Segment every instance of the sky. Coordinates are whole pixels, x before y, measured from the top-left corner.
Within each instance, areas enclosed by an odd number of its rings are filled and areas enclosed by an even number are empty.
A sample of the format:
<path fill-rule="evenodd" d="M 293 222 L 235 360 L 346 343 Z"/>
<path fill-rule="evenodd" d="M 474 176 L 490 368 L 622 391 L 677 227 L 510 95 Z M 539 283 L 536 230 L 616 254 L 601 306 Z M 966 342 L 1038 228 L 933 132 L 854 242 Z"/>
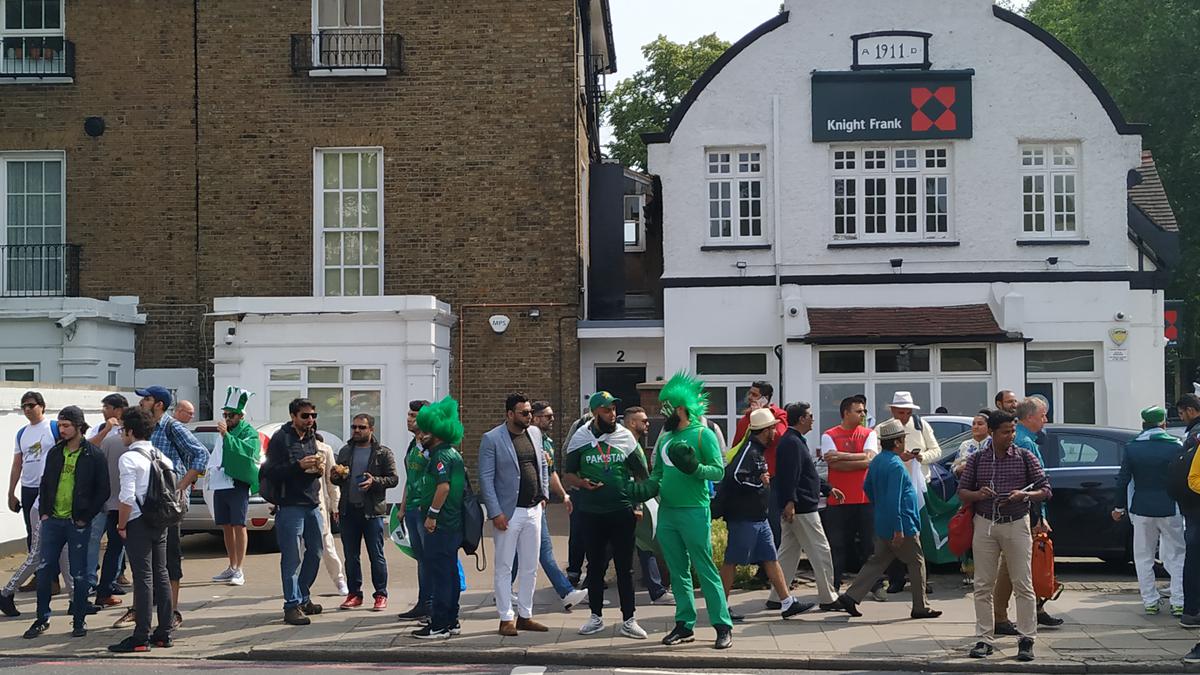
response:
<path fill-rule="evenodd" d="M 662 34 L 674 42 L 685 43 L 705 34 L 714 33 L 723 40 L 733 43 L 757 26 L 778 13 L 781 0 L 610 0 L 618 69 L 617 74 L 609 76 L 607 84 L 610 92 L 616 83 L 643 68 L 646 64 L 640 48 Z M 602 130 L 602 143 L 608 143 L 612 137 L 610 128 Z M 1020 7 L 1028 4 L 1029 0 L 1015 0 L 1014 4 Z"/>

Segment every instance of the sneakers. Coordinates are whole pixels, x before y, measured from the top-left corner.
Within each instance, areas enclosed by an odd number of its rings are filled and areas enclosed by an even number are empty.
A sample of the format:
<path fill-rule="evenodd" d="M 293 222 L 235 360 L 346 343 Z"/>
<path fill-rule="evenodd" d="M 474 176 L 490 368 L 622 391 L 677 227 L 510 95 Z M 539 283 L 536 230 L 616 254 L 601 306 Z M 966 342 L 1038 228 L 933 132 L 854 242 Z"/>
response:
<path fill-rule="evenodd" d="M 299 606 L 306 616 L 314 616 L 320 614 L 324 608 L 320 605 L 314 603 L 310 599 Z"/>
<path fill-rule="evenodd" d="M 693 642 L 694 640 L 694 630 L 687 628 L 683 622 L 677 622 L 673 630 L 662 639 L 662 644 L 669 646 Z"/>
<path fill-rule="evenodd" d="M 245 578 L 243 570 L 239 569 L 227 580 L 227 584 L 231 586 L 243 586 L 245 583 Z"/>
<path fill-rule="evenodd" d="M 461 634 L 461 624 L 459 620 L 456 620 L 454 625 L 447 630 L 451 636 L 456 636 Z"/>
<path fill-rule="evenodd" d="M 676 603 L 675 597 L 671 591 L 665 591 L 664 593 L 651 601 L 651 605 L 657 605 L 674 606 Z"/>
<path fill-rule="evenodd" d="M 361 607 L 363 603 L 362 597 L 356 594 L 349 594 L 339 606 L 339 610 L 347 610 Z"/>
<path fill-rule="evenodd" d="M 887 595 L 882 587 L 870 591 L 867 596 L 868 597 L 877 602 L 887 602 L 888 600 Z"/>
<path fill-rule="evenodd" d="M 568 592 L 562 599 L 564 611 L 570 611 L 572 607 L 583 603 L 588 598 L 588 591 L 581 589 L 576 589 Z"/>
<path fill-rule="evenodd" d="M 227 567 L 225 570 L 211 577 L 213 582 L 226 582 L 233 578 L 236 572 L 232 567 Z"/>
<path fill-rule="evenodd" d="M 722 650 L 731 648 L 733 643 L 732 638 L 732 626 L 717 625 L 715 628 L 717 635 L 714 645 L 714 649 L 718 650 Z"/>
<path fill-rule="evenodd" d="M 109 646 L 108 651 L 115 653 L 141 653 L 148 652 L 152 649 L 149 644 L 144 642 L 135 642 L 132 637 L 128 637 L 120 642 Z"/>
<path fill-rule="evenodd" d="M 409 610 L 398 615 L 398 620 L 403 621 L 416 621 L 428 617 L 428 613 L 426 609 L 423 605 L 418 604 Z"/>
<path fill-rule="evenodd" d="M 1053 627 L 1059 626 L 1064 623 L 1064 619 L 1052 616 L 1044 611 L 1040 611 L 1037 615 L 1037 624 L 1042 626 Z"/>
<path fill-rule="evenodd" d="M 337 588 L 339 595 L 349 595 L 349 589 L 347 583 L 344 581 L 339 581 L 337 584 Z"/>
<path fill-rule="evenodd" d="M 1183 614 L 1180 618 L 1179 625 L 1185 628 L 1200 628 L 1200 616 Z"/>
<path fill-rule="evenodd" d="M 767 600 L 765 603 L 766 610 L 778 611 L 782 609 L 782 602 L 780 601 Z"/>
<path fill-rule="evenodd" d="M 994 650 L 991 645 L 982 641 L 978 641 L 968 654 L 972 658 L 985 658 L 993 654 Z"/>
<path fill-rule="evenodd" d="M 911 618 L 916 619 L 932 619 L 940 617 L 944 613 L 940 610 L 936 610 L 928 607 L 922 610 L 913 610 L 910 614 Z"/>
<path fill-rule="evenodd" d="M 1153 604 L 1143 606 L 1147 615 L 1157 615 L 1159 612 L 1159 606 L 1158 602 Z"/>
<path fill-rule="evenodd" d="M 293 606 L 284 610 L 284 622 L 289 625 L 300 626 L 310 625 L 311 621 L 302 610 L 300 606 Z"/>
<path fill-rule="evenodd" d="M 1001 621 L 994 624 L 994 634 L 998 636 L 1019 636 L 1020 634 L 1016 626 L 1010 621 Z"/>
<path fill-rule="evenodd" d="M 451 631 L 444 629 L 433 630 L 428 624 L 410 633 L 411 637 L 418 639 L 433 640 L 441 640 L 448 639 L 451 635 Z"/>
<path fill-rule="evenodd" d="M 592 635 L 603 631 L 605 626 L 602 618 L 598 615 L 592 614 L 586 623 L 578 630 L 578 634 L 583 635 Z M 643 632 L 643 638 L 645 635 Z"/>
<path fill-rule="evenodd" d="M 15 600 L 14 596 L 0 594 L 0 610 L 6 617 L 19 617 L 21 614 L 15 605 Z"/>
<path fill-rule="evenodd" d="M 1182 658 L 1185 663 L 1193 664 L 1200 663 L 1200 643 L 1198 643 Z"/>
<path fill-rule="evenodd" d="M 619 631 L 619 635 L 633 639 L 642 640 L 647 639 L 647 634 L 645 630 L 641 628 L 634 617 L 623 622 Z"/>
<path fill-rule="evenodd" d="M 44 633 L 49 627 L 49 621 L 38 619 L 23 633 L 23 638 L 28 639 L 33 639 L 38 637 Z"/>
<path fill-rule="evenodd" d="M 73 625 L 73 629 L 71 635 L 72 638 L 86 637 L 88 631 L 87 630 L 86 623 L 82 622 L 78 622 Z"/>
<path fill-rule="evenodd" d="M 97 607 L 103 609 L 121 605 L 123 602 L 121 599 L 110 596 L 105 597 L 97 597 L 95 604 Z"/>
<path fill-rule="evenodd" d="M 376 595 L 374 599 L 372 610 L 377 612 L 386 610 L 388 602 L 387 600 L 387 596 L 381 595 Z"/>
<path fill-rule="evenodd" d="M 1172 616 L 1177 618 L 1183 616 L 1184 607 L 1181 605 L 1171 605 L 1171 612 Z"/>
<path fill-rule="evenodd" d="M 1021 637 L 1018 642 L 1018 652 L 1016 658 L 1018 661 L 1027 662 L 1035 660 L 1033 648 L 1034 646 L 1034 639 L 1027 637 Z"/>
<path fill-rule="evenodd" d="M 156 636 L 151 636 L 150 643 L 157 648 L 172 648 L 174 645 L 173 638 L 169 636 L 154 635 Z"/>
<path fill-rule="evenodd" d="M 802 602 L 792 597 L 790 604 L 787 608 L 782 610 L 781 617 L 785 620 L 810 610 L 816 605 L 810 602 Z"/>
<path fill-rule="evenodd" d="M 172 629 L 178 629 L 183 623 L 183 618 L 181 613 L 177 610 L 173 612 L 172 623 Z"/>
<path fill-rule="evenodd" d="M 130 607 L 112 625 L 113 628 L 121 628 L 133 625 L 136 621 L 135 611 Z"/>

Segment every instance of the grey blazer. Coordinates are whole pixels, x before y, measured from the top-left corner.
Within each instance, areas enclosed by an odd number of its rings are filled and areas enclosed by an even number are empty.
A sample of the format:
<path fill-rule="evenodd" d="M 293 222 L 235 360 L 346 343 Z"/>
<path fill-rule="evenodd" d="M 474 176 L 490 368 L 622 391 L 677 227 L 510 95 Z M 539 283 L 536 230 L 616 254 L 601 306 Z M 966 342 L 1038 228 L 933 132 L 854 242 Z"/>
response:
<path fill-rule="evenodd" d="M 502 512 L 506 518 L 511 518 L 515 510 L 520 484 L 520 467 L 513 443 L 505 423 L 488 431 L 482 438 L 479 453 L 479 492 L 489 520 Z M 543 437 L 540 429 L 531 425 L 528 432 L 536 451 L 541 495 L 549 497 L 549 473 L 542 450 Z"/>

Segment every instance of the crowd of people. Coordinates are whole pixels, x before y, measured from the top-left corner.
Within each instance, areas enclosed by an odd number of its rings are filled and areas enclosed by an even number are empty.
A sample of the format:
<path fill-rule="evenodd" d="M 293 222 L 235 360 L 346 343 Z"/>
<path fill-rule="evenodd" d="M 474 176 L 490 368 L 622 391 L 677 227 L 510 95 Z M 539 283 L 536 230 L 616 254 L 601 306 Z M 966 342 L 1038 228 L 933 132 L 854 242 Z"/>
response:
<path fill-rule="evenodd" d="M 708 418 L 704 382 L 680 372 L 663 385 L 657 401 L 664 425 L 652 445 L 648 410 L 627 405 L 603 390 L 589 397 L 587 413 L 570 427 L 561 455 L 552 440 L 556 415 L 550 404 L 515 392 L 505 399 L 504 421 L 482 435 L 473 485 L 460 450 L 464 433 L 455 399 L 410 401 L 407 424 L 412 438 L 401 459 L 379 441 L 371 414 L 354 415 L 347 444 L 336 450 L 323 443 L 313 402 L 299 397 L 288 404 L 289 419 L 271 437 L 261 458 L 262 439 L 244 418 L 251 393 L 232 386 L 227 392 L 212 454 L 173 414 L 171 392 L 160 386 L 140 390 L 137 406 L 115 393 L 102 399 L 105 422 L 91 430 L 79 408 L 70 405 L 48 420 L 42 394 L 28 391 L 20 401 L 28 423 L 17 433 L 8 505 L 26 518 L 28 555 L 0 592 L 0 612 L 19 617 L 14 595 L 36 577 L 37 617 L 24 636 L 33 640 L 47 631 L 60 576 L 69 595 L 73 637 L 87 635 L 87 616 L 118 604 L 131 586 L 134 601 L 116 625 L 133 627 L 132 635 L 109 648 L 122 653 L 169 647 L 183 618 L 177 600 L 182 571 L 179 527 L 142 517 L 157 466 L 171 467 L 181 499 L 204 474 L 213 518 L 222 531 L 230 564 L 213 581 L 243 586 L 248 502 L 256 492 L 273 505 L 285 623 L 304 626 L 323 610 L 310 594 L 324 557 L 348 610 L 364 606 L 362 548 L 367 550 L 374 611 L 388 608 L 388 490 L 404 482 L 399 533 L 417 560 L 417 601 L 399 620 L 420 624 L 410 634 L 417 639 L 444 639 L 460 633 L 459 604 L 463 574 L 458 552 L 475 550 L 483 516 L 491 522 L 494 594 L 500 636 L 549 630 L 534 617 L 533 597 L 539 565 L 567 611 L 586 602 L 589 616 L 577 632 L 589 636 L 605 631 L 605 575 L 614 569 L 620 613 L 619 636 L 644 641 L 648 632 L 637 622 L 633 566 L 635 553 L 651 603 L 674 605 L 675 625 L 660 641 L 667 646 L 696 640 L 695 574 L 718 650 L 732 647 L 734 626 L 744 619 L 727 604 L 739 565 L 755 565 L 770 592 L 765 607 L 785 620 L 815 609 L 863 616 L 862 602 L 911 589 L 913 619 L 936 619 L 942 613 L 930 605 L 922 533 L 931 526 L 924 510 L 933 468 L 945 454 L 909 392 L 897 391 L 887 407 L 892 417 L 875 424 L 862 394 L 839 402 L 840 423 L 820 433 L 819 445 L 808 445 L 815 418 L 810 403 L 774 404 L 771 383 L 753 382 L 729 447 Z M 950 466 L 957 479 L 957 498 L 973 518 L 971 549 L 962 567 L 973 587 L 977 640 L 969 656 L 987 658 L 1001 636 L 1017 637 L 1018 660 L 1032 660 L 1038 626 L 1059 626 L 1033 588 L 1033 538 L 1052 531 L 1046 505 L 1052 495 L 1040 447 L 1047 418 L 1046 400 L 1000 391 L 993 409 L 980 410 Z M 1166 411 L 1157 405 L 1141 411 L 1144 429 L 1125 449 L 1113 519 L 1130 518 L 1134 532 L 1134 557 L 1146 613 L 1160 611 L 1153 564 L 1160 558 L 1171 576 L 1170 610 L 1186 628 L 1200 625 L 1200 400 L 1190 393 L 1175 404 L 1188 429 L 1183 443 L 1164 431 Z M 568 566 L 558 566 L 545 509 L 559 500 L 570 514 Z M 790 591 L 803 552 L 811 567 L 817 598 L 805 602 Z M 722 558 L 714 560 L 713 519 L 723 520 L 727 535 Z M 326 513 L 340 525 L 344 569 L 334 547 Z M 195 409 L 181 400 L 174 408 L 189 420 Z M 1200 643 L 1187 658 L 1200 663 Z"/>

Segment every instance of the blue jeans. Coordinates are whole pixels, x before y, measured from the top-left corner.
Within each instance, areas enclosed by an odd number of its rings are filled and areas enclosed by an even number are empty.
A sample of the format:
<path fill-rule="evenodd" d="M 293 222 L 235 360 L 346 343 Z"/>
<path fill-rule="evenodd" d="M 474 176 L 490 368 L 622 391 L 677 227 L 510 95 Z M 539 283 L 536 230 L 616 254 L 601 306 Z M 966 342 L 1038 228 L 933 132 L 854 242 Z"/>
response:
<path fill-rule="evenodd" d="M 385 526 L 383 516 L 368 515 L 359 507 L 351 506 L 348 512 L 340 515 L 340 534 L 343 546 L 346 579 L 350 595 L 362 596 L 363 575 L 361 561 L 361 549 L 364 539 L 367 550 L 371 569 L 371 579 L 374 589 L 373 597 L 387 597 L 388 568 L 384 550 Z"/>
<path fill-rule="evenodd" d="M 117 529 L 119 511 L 113 510 L 106 513 L 107 544 L 103 558 L 99 582 L 96 589 L 96 598 L 105 598 L 112 596 L 116 578 L 120 572 L 124 556 L 124 542 Z"/>
<path fill-rule="evenodd" d="M 1191 616 L 1200 615 L 1200 513 L 1185 513 L 1185 558 L 1183 576 L 1184 598 L 1184 614 Z"/>
<path fill-rule="evenodd" d="M 106 511 L 102 510 L 92 521 L 91 525 L 86 564 L 89 593 L 94 591 L 97 585 L 100 561 L 100 542 L 106 530 L 108 517 Z"/>
<path fill-rule="evenodd" d="M 90 524 L 78 528 L 72 520 L 51 517 L 40 523 L 40 551 L 42 559 L 37 572 L 37 619 L 48 620 L 51 614 L 50 605 L 52 584 L 61 572 L 59 562 L 60 555 L 64 546 L 68 547 L 68 558 L 73 587 L 73 605 L 75 623 L 82 623 L 85 619 L 89 593 L 86 564 L 91 529 Z"/>
<path fill-rule="evenodd" d="M 447 630 L 455 626 L 458 620 L 460 589 L 457 561 L 457 551 L 462 542 L 462 530 L 446 530 L 440 527 L 432 533 L 425 532 L 423 544 L 424 557 L 421 562 L 426 568 L 426 575 L 430 584 L 431 618 L 430 626 L 432 630 Z"/>
<path fill-rule="evenodd" d="M 656 600 L 662 596 L 668 589 L 663 586 L 657 560 L 653 552 L 644 550 L 638 548 L 637 553 L 641 568 L 642 576 L 645 586 L 650 596 L 651 600 Z"/>
<path fill-rule="evenodd" d="M 553 545 L 550 533 L 548 529 L 545 509 L 543 508 L 539 557 L 540 565 L 560 598 L 564 598 L 574 589 L 563 570 L 559 567 L 554 555 Z M 518 557 L 514 555 L 514 560 L 512 568 L 512 581 L 515 582 L 518 566 Z"/>
<path fill-rule="evenodd" d="M 285 610 L 310 601 L 310 588 L 317 575 L 323 550 L 322 519 L 319 508 L 315 506 L 279 506 L 275 519 L 275 530 L 280 552 L 280 568 Z M 303 540 L 303 559 L 301 559 L 301 540 Z"/>
<path fill-rule="evenodd" d="M 413 553 L 417 561 L 417 572 L 418 594 L 417 606 L 425 608 L 427 613 L 431 613 L 430 594 L 431 587 L 427 572 L 427 567 L 424 562 L 424 538 L 429 535 L 424 528 L 424 519 L 419 508 L 410 508 L 405 511 L 405 524 Z"/>

